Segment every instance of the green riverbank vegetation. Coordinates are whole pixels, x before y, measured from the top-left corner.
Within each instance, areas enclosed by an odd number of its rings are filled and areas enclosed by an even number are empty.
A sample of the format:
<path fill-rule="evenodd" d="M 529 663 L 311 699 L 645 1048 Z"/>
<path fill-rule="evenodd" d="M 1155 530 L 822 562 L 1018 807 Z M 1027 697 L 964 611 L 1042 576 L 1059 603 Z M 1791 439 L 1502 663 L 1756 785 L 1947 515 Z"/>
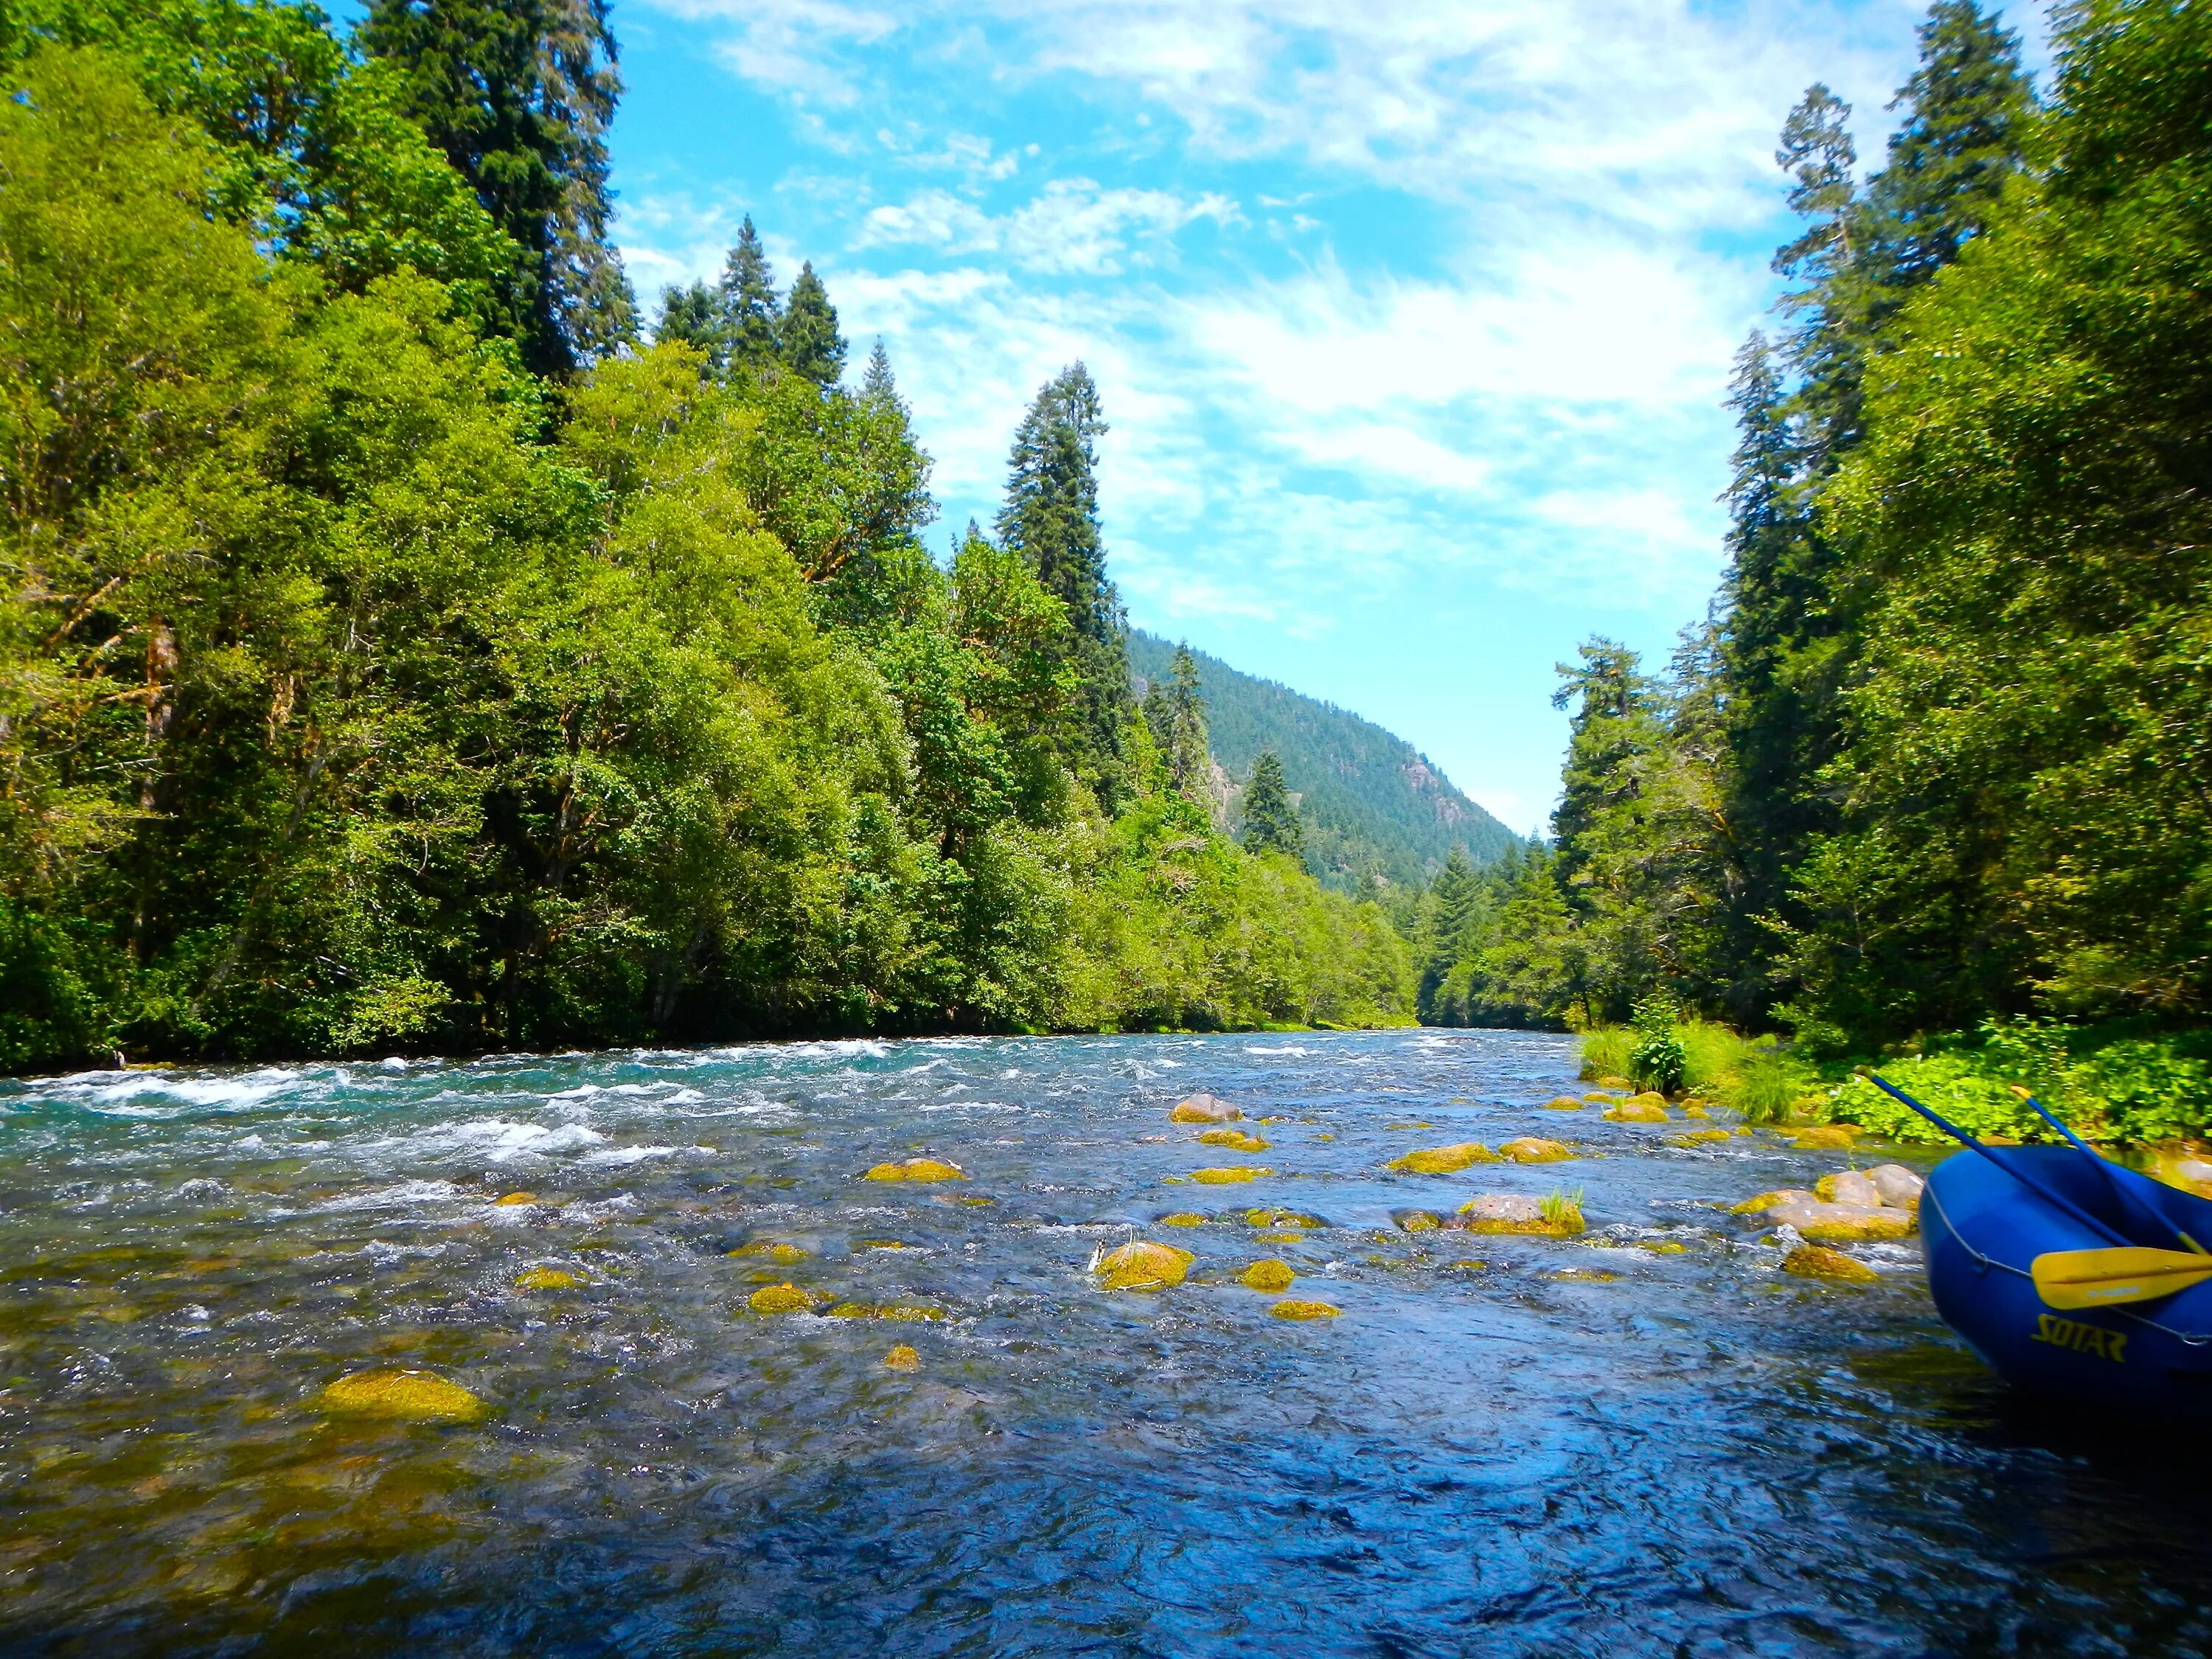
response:
<path fill-rule="evenodd" d="M 1601 638 L 1560 672 L 1572 730 L 1552 845 L 1512 867 L 1455 871 L 1430 895 L 1419 944 L 1423 1016 L 1454 1023 L 1616 1024 L 1655 995 L 1745 1031 L 1777 1031 L 1837 1113 L 1889 1131 L 1917 1127 L 1849 1068 L 1875 1059 L 1973 1125 L 2025 1135 L 2037 1126 L 2007 1091 L 2019 1082 L 2118 1139 L 2204 1133 L 2212 1118 L 2203 1030 L 2212 989 L 2212 324 L 2203 299 L 2212 269 L 2212 11 L 2169 0 L 2077 0 L 2054 13 L 2054 75 L 2040 100 L 2021 70 L 2017 41 L 1970 0 L 1942 0 L 1927 13 L 1886 155 L 1863 167 L 1836 94 L 1816 84 L 1788 118 L 1778 154 L 1800 231 L 1773 260 L 1786 284 L 1775 338 L 1754 333 L 1735 362 L 1729 568 L 1710 614 L 1659 671 Z"/>
<path fill-rule="evenodd" d="M 0 1067 L 21 1070 L 142 1056 L 239 1057 L 684 1041 L 788 1032 L 1146 1029 L 1408 1022 L 1414 993 L 1407 947 L 1378 907 L 1323 890 L 1300 863 L 1294 815 L 1247 851 L 1208 812 L 1201 701 L 1134 702 L 1097 510 L 1101 392 L 1079 363 L 1044 386 L 1015 434 L 1004 510 L 939 559 L 925 550 L 929 470 L 881 347 L 852 375 L 829 290 L 810 264 L 781 289 L 749 221 L 720 282 L 669 291 L 647 331 L 609 242 L 604 136 L 620 88 L 603 7 L 457 7 L 436 29 L 399 0 L 373 0 L 349 40 L 307 6 L 235 0 L 25 0 L 0 9 Z"/>

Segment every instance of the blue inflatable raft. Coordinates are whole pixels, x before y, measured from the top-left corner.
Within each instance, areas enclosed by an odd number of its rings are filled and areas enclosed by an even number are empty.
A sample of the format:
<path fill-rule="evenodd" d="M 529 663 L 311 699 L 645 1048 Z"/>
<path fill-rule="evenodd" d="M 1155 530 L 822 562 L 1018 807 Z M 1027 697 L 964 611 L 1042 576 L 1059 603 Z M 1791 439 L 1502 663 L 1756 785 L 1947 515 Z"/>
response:
<path fill-rule="evenodd" d="M 2183 1288 L 2156 1295 L 2160 1281 L 2113 1288 L 2119 1304 L 2087 1306 L 2038 1282 L 2039 1257 L 2048 1276 L 2075 1251 L 2124 1260 L 2130 1250 L 2186 1264 L 2191 1252 L 2212 1244 L 2212 1203 L 2112 1164 L 2081 1146 L 1986 1146 L 1891 1089 L 1970 1148 L 1942 1162 L 1930 1175 L 1921 1199 L 1920 1222 L 1930 1291 L 1940 1314 L 2002 1377 L 2024 1389 L 2160 1413 L 2203 1411 L 2212 1401 L 2212 1257 L 2206 1273 L 2178 1273 Z"/>

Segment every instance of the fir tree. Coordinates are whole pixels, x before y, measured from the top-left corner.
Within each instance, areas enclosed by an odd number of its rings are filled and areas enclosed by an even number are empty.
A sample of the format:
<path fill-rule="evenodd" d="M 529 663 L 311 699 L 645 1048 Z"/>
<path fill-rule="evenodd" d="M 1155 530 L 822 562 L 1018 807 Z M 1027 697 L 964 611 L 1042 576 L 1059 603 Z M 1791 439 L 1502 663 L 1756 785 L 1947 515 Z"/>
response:
<path fill-rule="evenodd" d="M 605 0 L 370 0 L 356 38 L 362 50 L 398 69 L 405 108 L 475 191 L 485 210 L 520 252 L 514 276 L 525 362 L 540 373 L 565 376 L 616 346 L 634 332 L 634 306 L 617 254 L 606 235 L 611 205 L 605 138 L 621 89 Z"/>
<path fill-rule="evenodd" d="M 794 372 L 824 386 L 834 385 L 842 376 L 848 346 L 839 330 L 837 315 L 823 284 L 808 261 L 793 283 L 776 326 L 777 344 L 781 360 Z"/>
<path fill-rule="evenodd" d="M 881 337 L 878 337 L 874 343 L 864 373 L 861 395 L 865 399 L 877 403 L 895 403 L 900 401 L 889 357 Z"/>
<path fill-rule="evenodd" d="M 773 271 L 750 215 L 743 219 L 736 243 L 729 249 L 720 285 L 730 339 L 729 356 L 733 364 L 754 368 L 776 356 L 782 307 L 775 286 Z"/>
<path fill-rule="evenodd" d="M 1006 499 L 996 524 L 1000 540 L 1025 556 L 1046 588 L 1061 601 L 1072 626 L 1071 664 L 1079 682 L 1078 701 L 1063 751 L 1075 770 L 1112 803 L 1121 749 L 1121 726 L 1131 711 L 1125 622 L 1115 588 L 1108 578 L 1097 498 L 1096 440 L 1106 431 L 1097 386 L 1079 361 L 1042 388 L 1018 429 L 1011 459 Z"/>
<path fill-rule="evenodd" d="M 1167 684 L 1155 684 L 1148 689 L 1144 710 L 1156 744 L 1166 766 L 1170 787 L 1177 792 L 1201 803 L 1206 799 L 1211 759 L 1206 709 L 1195 661 L 1186 646 L 1178 645 Z"/>
<path fill-rule="evenodd" d="M 1875 321 L 1882 321 L 1902 297 L 1957 258 L 1966 241 L 1982 229 L 2008 176 L 2019 167 L 2025 127 L 2033 110 L 2032 89 L 2020 64 L 2018 39 L 1983 13 L 1974 0 L 1938 0 L 1919 28 L 1919 65 L 1889 106 L 1905 110 L 1905 122 L 1889 141 L 1886 165 L 1869 185 L 1867 251 L 1874 278 L 1894 295 Z"/>
<path fill-rule="evenodd" d="M 710 372 L 720 374 L 727 364 L 729 344 L 727 319 L 718 292 L 700 281 L 684 288 L 671 286 L 663 291 L 659 315 L 653 328 L 654 341 L 687 343 L 706 354 Z"/>
<path fill-rule="evenodd" d="M 1258 755 L 1244 795 L 1242 843 L 1251 854 L 1279 853 L 1303 865 L 1306 853 L 1302 822 L 1289 792 L 1280 758 L 1272 749 Z"/>

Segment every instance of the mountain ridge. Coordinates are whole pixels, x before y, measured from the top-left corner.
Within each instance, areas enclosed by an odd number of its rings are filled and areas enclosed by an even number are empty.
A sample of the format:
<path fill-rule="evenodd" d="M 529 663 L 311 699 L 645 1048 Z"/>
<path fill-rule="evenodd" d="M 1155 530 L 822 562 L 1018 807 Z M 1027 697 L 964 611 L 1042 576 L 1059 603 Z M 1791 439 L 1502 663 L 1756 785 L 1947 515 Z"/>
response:
<path fill-rule="evenodd" d="M 1261 750 L 1275 749 L 1308 824 L 1310 862 L 1324 882 L 1352 891 L 1370 873 L 1390 884 L 1420 885 L 1434 875 L 1454 845 L 1463 845 L 1477 864 L 1495 860 L 1521 838 L 1454 786 L 1440 768 L 1402 738 L 1363 716 L 1274 681 L 1245 673 L 1194 648 L 1214 758 L 1240 787 Z M 1128 657 L 1138 690 L 1169 674 L 1176 644 L 1145 630 L 1131 629 Z"/>

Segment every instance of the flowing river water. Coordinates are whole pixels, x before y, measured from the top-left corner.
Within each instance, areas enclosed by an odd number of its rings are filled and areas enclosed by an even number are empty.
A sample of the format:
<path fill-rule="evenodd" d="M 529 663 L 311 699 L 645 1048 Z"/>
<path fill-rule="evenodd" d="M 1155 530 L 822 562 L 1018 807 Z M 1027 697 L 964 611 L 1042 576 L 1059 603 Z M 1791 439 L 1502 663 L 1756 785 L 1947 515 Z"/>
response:
<path fill-rule="evenodd" d="M 1571 1040 L 1534 1033 L 1411 1033 L 872 1042 L 266 1069 L 110 1073 L 0 1085 L 0 1644 L 9 1653 L 1238 1655 L 2197 1654 L 2212 1646 L 2212 1546 L 2196 1448 L 2017 1401 L 1935 1319 L 1912 1243 L 1865 1248 L 1882 1278 L 1866 1288 L 1792 1279 L 1733 1201 L 1840 1165 L 1765 1132 L 1686 1145 L 1682 1130 L 1542 1109 L 1574 1080 Z M 436 1372 L 489 1402 L 481 1422 L 410 1425 L 328 1414 L 317 1396 L 347 1373 L 394 1366 Z M 1579 1186 L 1591 1231 L 1575 1242 L 1400 1231 L 1407 1209 Z M 1381 1166 L 1413 1148 L 1526 1133 L 1575 1142 L 1575 1163 L 1401 1176 Z M 1187 1282 L 1166 1291 L 1106 1291 L 1087 1269 L 1094 1251 L 1138 1237 L 1195 1251 Z M 1280 1258 L 1340 1318 L 1288 1323 L 1236 1276 L 1259 1257 Z M 1167 1112 L 1201 1087 L 1237 1103 L 1266 1152 L 1223 1152 Z M 859 1180 L 869 1165 L 921 1154 L 962 1165 L 967 1182 L 917 1188 Z M 764 1316 L 748 1297 L 788 1280 L 819 1310 Z M 1219 1164 L 1268 1170 L 1235 1187 L 1173 1180 Z M 830 1317 L 824 1301 L 941 1317 Z"/>

